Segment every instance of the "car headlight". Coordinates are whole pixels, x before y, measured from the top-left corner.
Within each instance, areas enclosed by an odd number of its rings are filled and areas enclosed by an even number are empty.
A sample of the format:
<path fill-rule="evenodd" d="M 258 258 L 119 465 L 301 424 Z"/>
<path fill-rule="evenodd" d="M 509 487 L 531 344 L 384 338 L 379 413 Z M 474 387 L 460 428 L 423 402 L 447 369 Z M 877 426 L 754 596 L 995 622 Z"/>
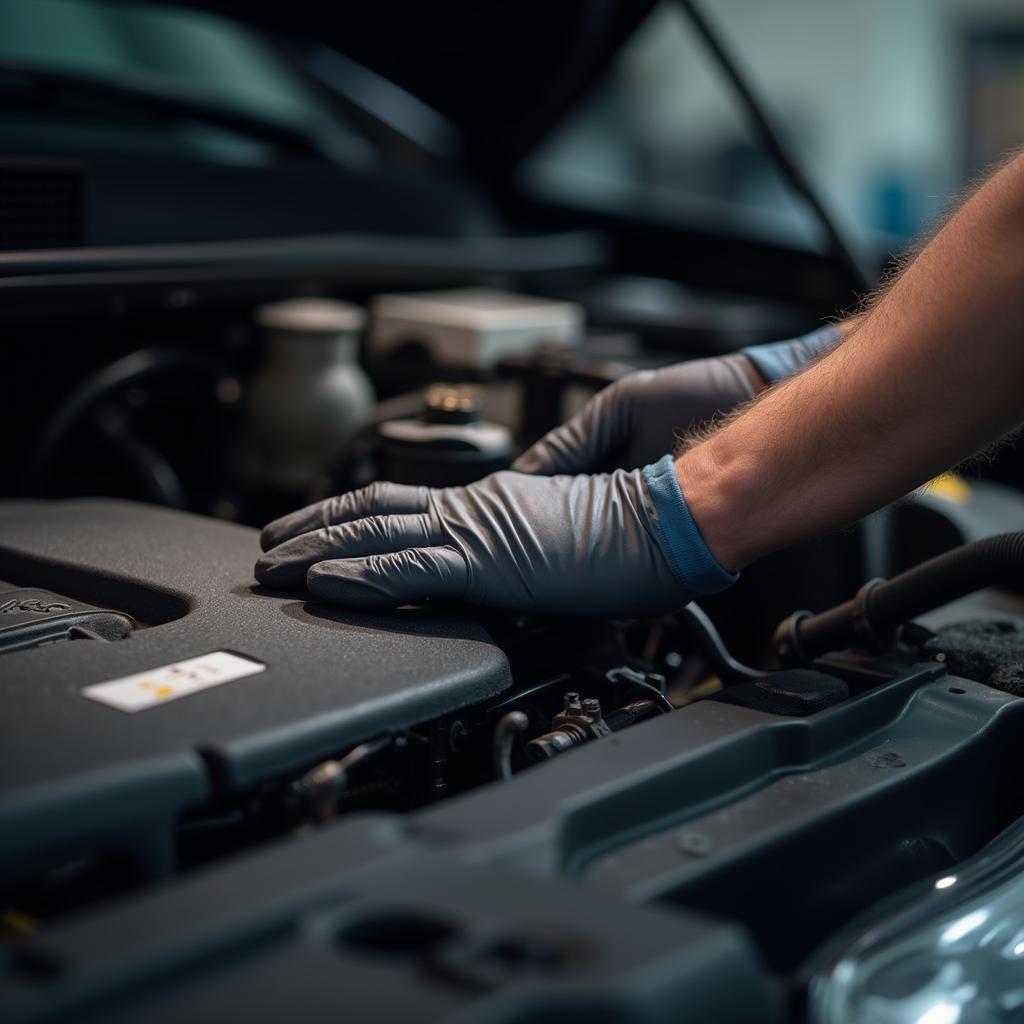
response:
<path fill-rule="evenodd" d="M 1024 822 L 1018 822 L 953 872 L 912 888 L 866 920 L 856 923 L 833 942 L 824 957 L 827 965 L 814 976 L 809 991 L 810 1020 L 815 1024 L 986 1024 L 1024 1020 Z"/>

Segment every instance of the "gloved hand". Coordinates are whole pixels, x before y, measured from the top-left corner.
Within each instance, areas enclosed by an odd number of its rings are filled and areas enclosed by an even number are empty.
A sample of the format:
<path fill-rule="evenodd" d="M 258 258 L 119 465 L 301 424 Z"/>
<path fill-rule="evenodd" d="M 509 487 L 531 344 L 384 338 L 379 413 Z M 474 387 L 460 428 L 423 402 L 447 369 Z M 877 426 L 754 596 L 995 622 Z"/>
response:
<path fill-rule="evenodd" d="M 497 473 L 465 487 L 438 489 L 383 483 L 319 502 L 270 523 L 263 531 L 260 541 L 266 553 L 256 564 L 255 577 L 267 587 L 306 587 L 318 597 L 354 608 L 387 608 L 436 598 L 498 608 L 566 614 L 613 616 L 664 612 L 682 606 L 698 594 L 724 589 L 736 578 L 718 564 L 701 537 L 682 497 L 670 455 L 652 466 L 608 475 L 539 477 L 512 472 Z"/>
<path fill-rule="evenodd" d="M 765 384 L 779 382 L 840 338 L 838 329 L 831 324 L 796 339 L 748 348 L 737 354 L 687 362 L 660 369 L 629 374 L 596 394 L 575 416 L 540 439 L 513 463 L 512 470 L 533 474 L 584 473 L 645 466 L 672 448 L 678 431 L 683 431 L 754 397 Z"/>

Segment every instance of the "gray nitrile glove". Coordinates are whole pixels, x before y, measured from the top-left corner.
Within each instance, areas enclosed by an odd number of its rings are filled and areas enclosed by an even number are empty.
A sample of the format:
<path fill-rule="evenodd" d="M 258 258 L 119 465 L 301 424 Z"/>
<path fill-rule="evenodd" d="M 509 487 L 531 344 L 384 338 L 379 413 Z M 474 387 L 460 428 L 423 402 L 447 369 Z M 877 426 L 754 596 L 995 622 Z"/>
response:
<path fill-rule="evenodd" d="M 658 613 L 682 606 L 698 594 L 722 590 L 737 578 L 719 565 L 703 541 L 682 497 L 670 455 L 651 466 L 607 475 L 541 477 L 512 472 L 497 473 L 465 487 L 438 489 L 381 483 L 306 507 L 266 526 L 260 539 L 266 553 L 256 565 L 256 578 L 266 586 L 290 588 L 305 586 L 318 597 L 354 608 L 385 608 L 435 599 L 499 608 L 565 614 L 613 616 Z"/>
<path fill-rule="evenodd" d="M 673 447 L 677 434 L 754 397 L 763 383 L 774 383 L 785 378 L 841 337 L 837 328 L 829 325 L 799 338 L 747 348 L 740 353 L 712 359 L 695 360 L 655 370 L 632 373 L 597 393 L 575 416 L 540 439 L 513 463 L 512 470 L 535 474 L 580 473 L 645 466 Z"/>

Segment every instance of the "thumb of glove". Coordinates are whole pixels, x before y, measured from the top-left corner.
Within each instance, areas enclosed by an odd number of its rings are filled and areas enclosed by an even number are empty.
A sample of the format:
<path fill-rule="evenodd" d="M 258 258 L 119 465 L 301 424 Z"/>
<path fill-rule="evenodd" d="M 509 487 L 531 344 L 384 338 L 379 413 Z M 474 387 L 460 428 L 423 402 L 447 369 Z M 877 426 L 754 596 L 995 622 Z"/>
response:
<path fill-rule="evenodd" d="M 564 423 L 550 431 L 519 456 L 510 467 L 513 471 L 535 475 L 579 474 L 593 472 L 609 453 L 622 443 L 624 430 L 617 397 L 621 382 L 615 382 L 594 395 L 581 410 Z"/>

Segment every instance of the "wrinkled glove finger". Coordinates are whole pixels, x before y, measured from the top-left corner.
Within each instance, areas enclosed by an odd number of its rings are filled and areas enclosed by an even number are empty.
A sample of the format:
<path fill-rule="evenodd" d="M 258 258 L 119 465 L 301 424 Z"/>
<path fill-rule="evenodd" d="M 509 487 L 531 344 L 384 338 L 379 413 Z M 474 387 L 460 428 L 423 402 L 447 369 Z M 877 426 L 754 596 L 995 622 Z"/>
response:
<path fill-rule="evenodd" d="M 444 537 L 427 514 L 369 516 L 316 529 L 292 538 L 271 549 L 256 563 L 255 576 L 262 585 L 280 588 L 300 588 L 305 585 L 308 569 L 318 562 L 331 559 L 352 558 L 400 551 L 406 548 L 427 547 L 444 542 Z"/>
<path fill-rule="evenodd" d="M 514 471 L 536 475 L 578 474 L 591 471 L 616 444 L 622 441 L 610 399 L 611 387 L 593 396 L 579 412 L 563 424 L 548 432 L 515 460 L 510 468 Z"/>
<path fill-rule="evenodd" d="M 413 548 L 389 554 L 320 562 L 310 568 L 307 577 L 307 586 L 310 592 L 320 598 L 347 607 L 361 609 L 385 609 L 432 599 L 458 600 L 464 597 L 468 586 L 468 569 L 464 556 L 452 546 Z"/>
<path fill-rule="evenodd" d="M 516 459 L 510 467 L 512 471 L 537 475 L 574 474 L 585 471 L 588 461 L 586 449 L 581 443 L 579 428 L 572 419 L 542 437 Z"/>
<path fill-rule="evenodd" d="M 321 528 L 373 515 L 415 513 L 427 511 L 428 505 L 428 488 L 385 482 L 376 482 L 363 488 L 317 502 L 272 521 L 263 528 L 260 539 L 262 550 L 267 551 L 294 537 Z"/>

